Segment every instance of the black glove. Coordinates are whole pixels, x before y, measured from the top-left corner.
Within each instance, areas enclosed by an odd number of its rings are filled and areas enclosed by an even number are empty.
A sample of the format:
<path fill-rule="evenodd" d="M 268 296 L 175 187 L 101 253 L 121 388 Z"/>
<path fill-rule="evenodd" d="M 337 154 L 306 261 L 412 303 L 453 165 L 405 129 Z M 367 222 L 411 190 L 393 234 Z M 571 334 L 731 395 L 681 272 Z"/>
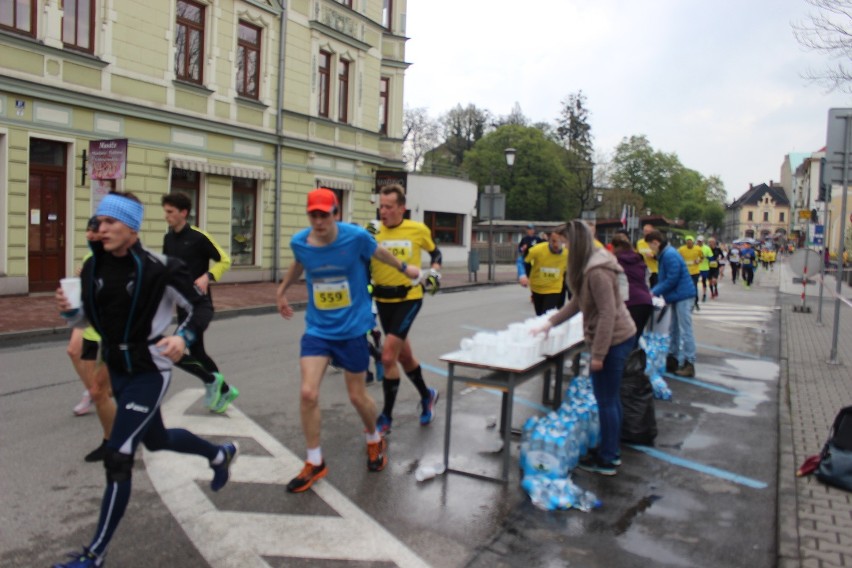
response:
<path fill-rule="evenodd" d="M 379 221 L 372 220 L 366 223 L 365 228 L 370 234 L 374 236 L 378 233 L 379 229 Z"/>

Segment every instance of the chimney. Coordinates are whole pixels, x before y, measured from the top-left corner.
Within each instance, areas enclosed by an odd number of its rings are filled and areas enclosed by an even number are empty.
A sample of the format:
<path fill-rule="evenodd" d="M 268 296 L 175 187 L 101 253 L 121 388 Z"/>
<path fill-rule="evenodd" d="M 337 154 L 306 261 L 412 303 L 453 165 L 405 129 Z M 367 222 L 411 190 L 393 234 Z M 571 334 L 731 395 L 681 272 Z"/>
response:
<path fill-rule="evenodd" d="M 751 183 L 749 183 L 749 190 L 753 189 L 753 184 Z"/>

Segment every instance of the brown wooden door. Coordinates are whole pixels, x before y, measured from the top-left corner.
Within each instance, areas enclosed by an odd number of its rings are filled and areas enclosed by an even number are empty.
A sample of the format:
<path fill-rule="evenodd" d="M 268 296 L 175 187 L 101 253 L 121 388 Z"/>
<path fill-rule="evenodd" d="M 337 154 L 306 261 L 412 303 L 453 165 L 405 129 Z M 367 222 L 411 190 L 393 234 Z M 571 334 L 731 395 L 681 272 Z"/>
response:
<path fill-rule="evenodd" d="M 28 243 L 28 260 L 29 292 L 52 291 L 56 289 L 60 278 L 64 277 L 65 241 L 65 223 L 66 201 L 65 172 L 49 166 L 31 165 L 29 180 Z"/>

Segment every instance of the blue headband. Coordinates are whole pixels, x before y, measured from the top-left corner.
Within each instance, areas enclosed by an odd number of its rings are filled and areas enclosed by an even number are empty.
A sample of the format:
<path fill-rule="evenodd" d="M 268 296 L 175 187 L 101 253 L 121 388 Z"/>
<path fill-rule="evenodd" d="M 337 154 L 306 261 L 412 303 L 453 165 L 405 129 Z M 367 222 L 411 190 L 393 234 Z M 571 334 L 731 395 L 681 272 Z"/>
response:
<path fill-rule="evenodd" d="M 139 232 L 144 214 L 144 209 L 142 204 L 126 197 L 114 194 L 108 194 L 102 200 L 96 212 L 96 216 L 104 216 L 111 217 L 123 223 L 133 230 Z"/>

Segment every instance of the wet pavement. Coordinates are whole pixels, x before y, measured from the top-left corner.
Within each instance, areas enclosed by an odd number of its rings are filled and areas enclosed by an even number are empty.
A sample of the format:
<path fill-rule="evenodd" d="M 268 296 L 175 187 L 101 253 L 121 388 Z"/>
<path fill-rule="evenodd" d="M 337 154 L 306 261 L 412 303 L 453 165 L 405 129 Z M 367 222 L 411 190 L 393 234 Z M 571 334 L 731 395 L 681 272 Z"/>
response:
<path fill-rule="evenodd" d="M 823 305 L 823 325 L 816 325 L 816 304 L 810 314 L 791 310 L 800 300 L 787 281 L 793 280 L 782 261 L 774 272 L 758 271 L 756 287 L 749 291 L 734 290 L 740 306 L 780 308 L 765 326 L 751 321 L 742 307 L 739 321 L 707 309 L 696 318 L 714 329 L 712 345 L 699 345 L 699 378 L 717 390 L 699 387 L 700 397 L 657 404 L 659 435 L 655 450 L 723 471 L 736 471 L 743 480 L 766 484 L 767 489 L 757 490 L 730 480 L 704 480 L 700 498 L 680 488 L 691 473 L 673 474 L 668 462 L 636 450 L 625 450 L 625 465 L 644 468 L 641 473 L 619 475 L 613 509 L 589 514 L 541 513 L 500 486 L 475 482 L 458 477 L 412 486 L 413 479 L 388 486 L 386 500 L 361 507 L 397 532 L 438 523 L 428 536 L 455 553 L 453 540 L 438 527 L 455 525 L 460 519 L 469 525 L 470 539 L 483 542 L 464 564 L 470 566 L 511 566 L 550 558 L 553 566 L 697 566 L 852 566 L 852 501 L 848 493 L 824 486 L 813 478 L 795 479 L 794 470 L 806 457 L 820 450 L 837 410 L 852 399 L 848 357 L 852 356 L 852 318 L 846 306 L 841 313 L 840 366 L 826 363 L 832 333 L 833 303 Z M 67 332 L 54 313 L 52 295 L 0 298 L 0 340 L 0 345 L 31 341 Z M 274 283 L 218 285 L 213 291 L 219 317 L 274 312 Z M 400 428 L 394 435 L 394 474 L 412 475 L 420 460 L 440 453 L 440 444 L 423 436 L 425 430 Z M 483 444 L 490 436 L 484 425 L 495 404 L 487 395 L 468 395 L 469 409 L 455 420 L 467 420 L 453 429 L 481 433 Z M 447 492 L 465 494 L 471 503 L 503 503 L 501 511 L 467 511 L 453 506 L 445 513 L 421 508 L 432 498 L 444 502 Z M 260 426 L 278 439 L 298 438 L 298 424 L 271 409 L 253 416 Z M 701 546 L 702 536 L 739 526 L 748 527 L 732 542 L 720 542 L 708 557 L 696 560 L 688 552 Z M 269 506 L 260 479 L 255 486 L 234 485 L 241 494 L 225 498 L 231 510 L 235 502 L 252 500 L 245 509 Z M 730 445 L 748 457 L 748 449 L 776 442 L 779 452 L 768 461 L 732 463 Z M 755 428 L 749 419 L 768 404 L 778 411 L 778 424 L 770 422 L 772 431 Z M 737 513 L 737 500 L 742 493 L 761 494 L 758 514 Z M 404 502 L 412 490 L 419 494 L 419 510 L 383 511 L 387 503 Z M 614 490 L 610 480 L 579 474 L 588 487 L 604 495 Z M 445 270 L 444 288 L 469 286 L 466 273 Z M 463 459 L 488 458 L 488 448 L 471 449 L 453 442 Z M 392 547 L 388 561 L 369 565 L 405 565 L 406 551 Z M 349 483 L 348 499 L 358 501 L 358 487 L 364 487 L 360 474 Z M 514 282 L 512 266 L 498 270 L 498 282 Z M 459 565 L 440 561 L 441 554 L 422 553 L 432 566 Z M 270 449 L 248 443 L 247 456 L 269 454 Z M 347 441 L 329 442 L 329 453 L 344 453 Z M 288 295 L 293 302 L 304 301 L 304 289 L 293 288 Z M 750 551 L 748 544 L 757 535 L 770 544 Z M 308 509 L 328 515 L 324 500 L 317 500 Z M 202 567 L 204 561 L 190 556 L 181 565 Z M 145 459 L 156 487 L 156 466 Z M 595 558 L 621 558 L 621 562 L 598 562 Z M 722 296 L 723 303 L 734 303 L 730 293 Z M 414 550 L 429 551 L 421 545 L 415 539 Z M 777 515 L 768 513 L 777 498 Z M 246 390 L 246 404 L 256 395 Z M 663 539 L 648 532 L 653 525 Z M 685 386 L 669 383 L 683 394 Z M 164 515 L 161 519 L 165 528 L 171 523 Z M 417 325 L 427 325 L 425 314 Z M 155 489 L 142 483 L 142 491 Z M 16 389 L 3 388 L 4 396 Z M 726 555 L 725 547 L 738 555 Z"/>

